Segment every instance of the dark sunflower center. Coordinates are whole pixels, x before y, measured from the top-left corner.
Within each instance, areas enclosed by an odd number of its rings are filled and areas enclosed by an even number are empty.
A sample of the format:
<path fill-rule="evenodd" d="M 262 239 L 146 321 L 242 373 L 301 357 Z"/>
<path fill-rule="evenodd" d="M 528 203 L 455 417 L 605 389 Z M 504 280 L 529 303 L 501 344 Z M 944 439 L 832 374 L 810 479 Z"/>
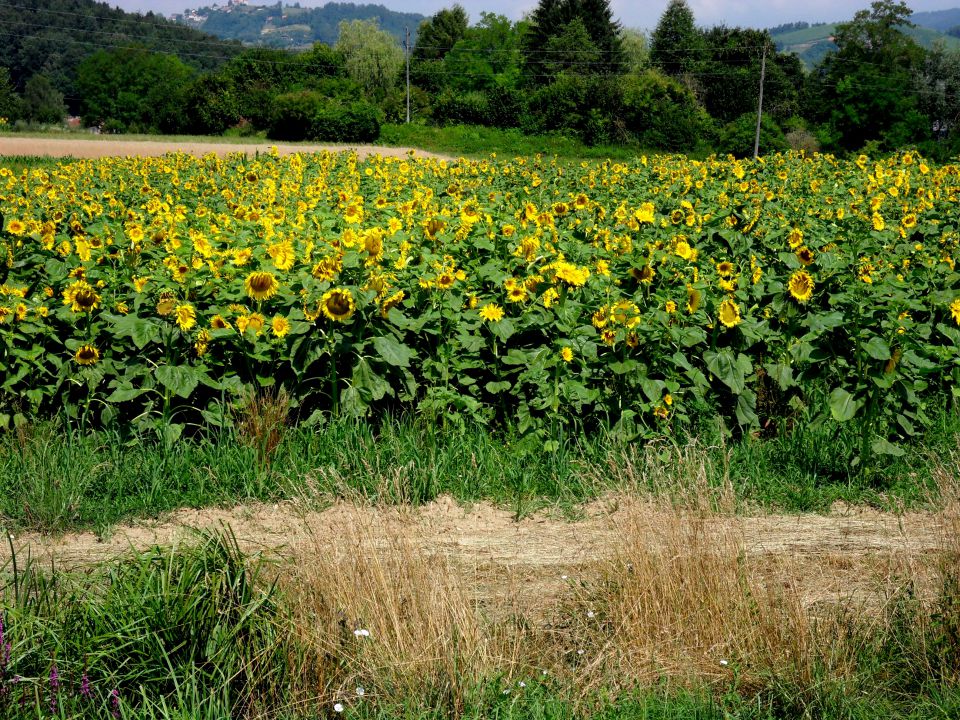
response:
<path fill-rule="evenodd" d="M 344 295 L 336 294 L 329 298 L 327 306 L 331 313 L 337 315 L 342 315 L 348 313 L 350 309 L 348 300 Z"/>

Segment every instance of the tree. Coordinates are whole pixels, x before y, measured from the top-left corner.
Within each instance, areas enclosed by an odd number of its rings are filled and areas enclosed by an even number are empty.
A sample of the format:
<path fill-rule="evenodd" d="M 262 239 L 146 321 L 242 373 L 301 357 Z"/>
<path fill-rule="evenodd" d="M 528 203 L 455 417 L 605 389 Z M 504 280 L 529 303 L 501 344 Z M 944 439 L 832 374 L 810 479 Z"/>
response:
<path fill-rule="evenodd" d="M 912 11 L 902 2 L 895 3 L 890 0 L 876 0 L 869 10 L 858 11 L 851 22 L 838 24 L 835 34 L 837 52 L 826 56 L 812 75 L 808 108 L 811 116 L 824 122 L 840 147 L 847 150 L 857 150 L 870 140 L 878 140 L 884 148 L 890 149 L 902 141 L 905 121 L 922 134 L 913 141 L 924 140 L 922 126 L 916 122 L 918 98 L 913 90 L 915 78 L 924 58 L 924 52 L 901 28 L 912 26 L 908 19 Z"/>
<path fill-rule="evenodd" d="M 650 62 L 667 75 L 675 78 L 695 72 L 703 59 L 705 44 L 703 33 L 695 27 L 694 14 L 685 0 L 671 0 L 661 17 L 651 37 L 650 48 Z"/>
<path fill-rule="evenodd" d="M 945 158 L 956 154 L 960 143 L 960 51 L 948 49 L 939 42 L 926 56 L 915 77 L 916 90 L 918 97 L 918 110 L 927 118 L 927 122 L 932 132 L 932 141 L 924 150 L 934 156 Z"/>
<path fill-rule="evenodd" d="M 455 4 L 452 8 L 440 10 L 431 17 L 422 22 L 418 30 L 416 42 L 412 54 L 412 61 L 440 60 L 467 34 L 468 24 L 468 15 L 462 6 Z"/>
<path fill-rule="evenodd" d="M 344 66 L 348 76 L 364 88 L 376 100 L 382 99 L 397 80 L 400 70 L 404 63 L 404 53 L 393 36 L 384 31 L 380 30 L 376 21 L 355 20 L 348 22 L 340 22 L 339 35 L 335 48 L 344 56 Z"/>
<path fill-rule="evenodd" d="M 624 27 L 621 31 L 621 41 L 624 52 L 625 62 L 625 71 L 636 75 L 646 70 L 650 64 L 650 48 L 647 36 L 640 30 Z"/>
<path fill-rule="evenodd" d="M 0 66 L 0 118 L 5 118 L 9 124 L 20 118 L 22 111 L 22 103 L 20 97 L 16 94 L 8 68 Z"/>
<path fill-rule="evenodd" d="M 583 48 L 584 59 L 579 60 L 578 73 L 582 75 L 612 75 L 622 73 L 625 66 L 625 59 L 620 32 L 620 24 L 614 20 L 608 0 L 541 0 L 530 17 L 530 27 L 524 37 L 525 63 L 525 75 L 530 84 L 541 85 L 549 83 L 555 75 L 556 68 L 551 66 L 551 40 L 567 32 L 572 21 L 577 20 L 581 21 L 592 46 Z"/>
<path fill-rule="evenodd" d="M 77 89 L 81 96 L 81 113 L 85 124 L 93 125 L 112 120 L 111 125 L 127 131 L 177 133 L 185 130 L 186 94 L 192 84 L 195 71 L 174 56 L 150 52 L 141 48 L 97 52 L 85 59 L 77 69 Z"/>
<path fill-rule="evenodd" d="M 454 5 L 453 8 L 440 10 L 430 18 L 422 22 L 418 30 L 416 42 L 412 51 L 410 67 L 411 80 L 414 85 L 437 93 L 445 84 L 445 73 L 441 63 L 450 51 L 466 36 L 468 29 L 468 17 L 466 11 L 459 5 Z"/>
<path fill-rule="evenodd" d="M 39 123 L 50 124 L 57 124 L 62 122 L 67 111 L 63 94 L 55 88 L 49 79 L 44 74 L 35 74 L 26 82 L 23 93 L 23 108 L 26 119 Z"/>

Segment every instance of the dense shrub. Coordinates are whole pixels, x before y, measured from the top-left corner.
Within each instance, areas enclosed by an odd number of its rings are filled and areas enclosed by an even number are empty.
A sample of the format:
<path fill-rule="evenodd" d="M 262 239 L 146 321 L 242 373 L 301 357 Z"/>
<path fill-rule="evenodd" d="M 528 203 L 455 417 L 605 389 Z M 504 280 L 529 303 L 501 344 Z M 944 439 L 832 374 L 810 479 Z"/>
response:
<path fill-rule="evenodd" d="M 490 105 L 488 95 L 482 91 L 476 91 L 460 92 L 453 89 L 445 89 L 436 99 L 433 104 L 432 113 L 433 119 L 440 124 L 454 124 L 487 125 L 490 112 Z"/>
<path fill-rule="evenodd" d="M 720 133 L 717 150 L 721 152 L 739 157 L 752 157 L 756 134 L 756 114 L 747 113 L 723 127 Z M 761 125 L 759 149 L 760 154 L 764 155 L 790 149 L 789 144 L 783 132 L 776 122 L 768 116 L 763 116 Z"/>
<path fill-rule="evenodd" d="M 302 91 L 282 94 L 275 97 L 268 130 L 268 137 L 272 139 L 294 141 L 306 140 L 312 137 L 315 118 L 322 112 L 327 100 L 316 91 Z"/>
<path fill-rule="evenodd" d="M 379 112 L 375 106 L 363 101 L 357 101 L 348 105 L 328 104 L 314 117 L 311 133 L 311 139 L 327 141 L 346 142 L 371 142 L 376 140 L 380 133 Z"/>
<path fill-rule="evenodd" d="M 380 127 L 378 110 L 373 106 L 363 101 L 340 104 L 314 91 L 301 91 L 279 95 L 275 99 L 267 136 L 273 139 L 294 141 L 305 140 L 316 140 L 342 142 L 371 142 L 379 137 Z"/>
<path fill-rule="evenodd" d="M 617 138 L 617 110 L 622 102 L 617 80 L 599 76 L 590 77 L 561 74 L 555 81 L 533 93 L 529 98 L 526 111 L 522 120 L 522 126 L 527 132 L 540 133 L 556 131 L 573 133 L 589 144 L 605 143 Z"/>
<path fill-rule="evenodd" d="M 639 75 L 626 76 L 623 80 L 623 95 L 621 116 L 628 131 L 645 147 L 676 151 L 686 151 L 701 145 L 710 145 L 715 131 L 712 120 L 698 103 L 692 92 L 677 81 L 652 70 Z"/>

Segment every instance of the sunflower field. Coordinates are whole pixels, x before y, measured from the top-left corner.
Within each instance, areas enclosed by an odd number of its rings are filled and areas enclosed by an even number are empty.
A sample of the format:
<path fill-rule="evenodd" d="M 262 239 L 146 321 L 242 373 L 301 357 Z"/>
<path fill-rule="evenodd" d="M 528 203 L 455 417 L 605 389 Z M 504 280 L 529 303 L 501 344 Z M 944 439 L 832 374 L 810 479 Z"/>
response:
<path fill-rule="evenodd" d="M 321 423 L 334 412 L 360 417 L 412 411 L 442 423 L 510 423 L 525 434 L 560 424 L 605 425 L 629 438 L 668 435 L 718 415 L 736 432 L 776 433 L 802 422 L 859 423 L 863 452 L 899 454 L 899 442 L 922 430 L 932 409 L 957 402 L 960 374 L 960 294 L 958 209 L 960 166 L 933 166 L 911 152 L 879 161 L 787 154 L 747 162 L 728 158 L 642 157 L 631 163 L 564 163 L 540 157 L 452 161 L 326 153 L 317 155 L 135 158 L 83 161 L 14 173 L 0 168 L 0 426 L 9 427 L 35 417 L 61 416 L 86 423 L 150 426 L 174 440 L 185 430 L 231 423 L 231 408 L 253 394 L 284 390 L 300 423 Z"/>

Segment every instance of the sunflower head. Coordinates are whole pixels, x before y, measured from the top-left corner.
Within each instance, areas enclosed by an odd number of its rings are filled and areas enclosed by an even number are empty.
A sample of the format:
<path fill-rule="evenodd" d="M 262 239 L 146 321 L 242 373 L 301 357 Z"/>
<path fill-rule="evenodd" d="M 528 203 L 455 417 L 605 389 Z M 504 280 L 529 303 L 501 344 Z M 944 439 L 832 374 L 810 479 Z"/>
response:
<path fill-rule="evenodd" d="M 289 320 L 285 317 L 281 315 L 277 315 L 272 318 L 271 323 L 271 330 L 274 336 L 278 338 L 282 338 L 288 334 L 291 328 Z"/>
<path fill-rule="evenodd" d="M 485 320 L 489 322 L 497 322 L 503 319 L 504 315 L 503 309 L 495 303 L 487 303 L 479 311 L 480 316 Z"/>
<path fill-rule="evenodd" d="M 718 314 L 720 322 L 727 328 L 732 328 L 741 322 L 740 308 L 736 302 L 731 298 L 727 298 L 721 303 Z"/>
<path fill-rule="evenodd" d="M 800 303 L 805 303 L 811 298 L 814 287 L 814 283 L 812 277 L 804 270 L 798 270 L 792 274 L 788 282 L 788 289 L 792 297 Z"/>
<path fill-rule="evenodd" d="M 244 285 L 247 294 L 250 298 L 258 301 L 262 301 L 268 299 L 277 293 L 279 284 L 272 272 L 264 271 L 256 271 L 247 275 Z"/>
<path fill-rule="evenodd" d="M 343 288 L 335 288 L 326 292 L 321 299 L 321 309 L 324 315 L 331 320 L 339 322 L 345 322 L 354 314 L 356 307 L 354 299 L 349 289 Z"/>
<path fill-rule="evenodd" d="M 70 307 L 73 312 L 90 312 L 100 305 L 101 297 L 92 286 L 83 280 L 77 280 L 66 289 L 63 294 L 63 304 Z"/>
<path fill-rule="evenodd" d="M 716 267 L 716 271 L 720 277 L 726 278 L 731 276 L 734 270 L 734 266 L 732 262 L 728 261 L 723 261 L 718 263 Z"/>
<path fill-rule="evenodd" d="M 74 359 L 77 364 L 83 366 L 91 366 L 97 363 L 101 357 L 98 349 L 92 345 L 86 344 L 78 348 L 74 355 Z"/>
<path fill-rule="evenodd" d="M 196 313 L 192 305 L 186 303 L 177 306 L 175 309 L 175 317 L 178 327 L 185 332 L 191 329 L 196 323 Z"/>
<path fill-rule="evenodd" d="M 814 261 L 814 252 L 805 246 L 798 249 L 795 254 L 798 260 L 805 266 L 809 266 Z"/>

